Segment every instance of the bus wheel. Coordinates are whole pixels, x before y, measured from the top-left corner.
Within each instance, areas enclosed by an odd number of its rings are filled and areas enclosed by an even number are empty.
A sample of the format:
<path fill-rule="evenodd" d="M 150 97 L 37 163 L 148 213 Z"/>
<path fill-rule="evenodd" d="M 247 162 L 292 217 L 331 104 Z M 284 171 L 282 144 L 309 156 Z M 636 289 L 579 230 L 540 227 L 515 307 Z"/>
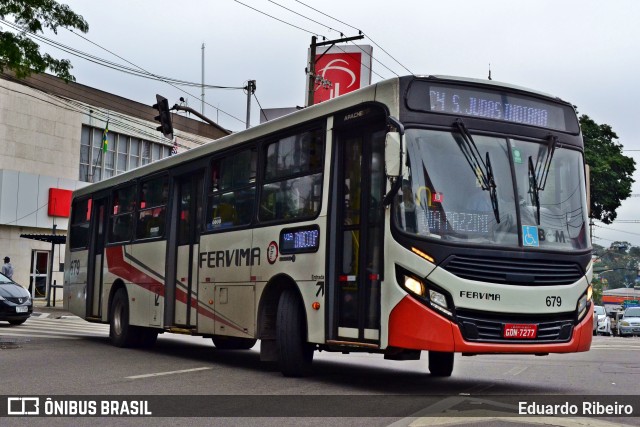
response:
<path fill-rule="evenodd" d="M 277 344 L 279 355 L 279 367 L 284 376 L 291 377 L 298 377 L 307 375 L 310 371 L 314 349 L 312 345 L 306 342 L 306 323 L 303 308 L 296 293 L 293 289 L 287 289 L 280 296 L 277 312 L 276 327 L 276 332 Z"/>
<path fill-rule="evenodd" d="M 249 350 L 256 344 L 257 340 L 253 339 L 237 337 L 232 337 L 221 336 L 217 337 L 212 338 L 213 343 L 217 349 L 222 350 Z"/>
<path fill-rule="evenodd" d="M 429 365 L 429 370 L 431 375 L 441 377 L 447 377 L 451 376 L 453 368 L 454 360 L 454 352 L 445 352 L 429 351 L 428 354 Z"/>
<path fill-rule="evenodd" d="M 112 344 L 118 347 L 131 347 L 135 345 L 137 337 L 134 330 L 135 328 L 129 325 L 129 307 L 127 294 L 124 289 L 119 289 L 114 296 L 112 303 L 110 317 L 110 336 Z"/>

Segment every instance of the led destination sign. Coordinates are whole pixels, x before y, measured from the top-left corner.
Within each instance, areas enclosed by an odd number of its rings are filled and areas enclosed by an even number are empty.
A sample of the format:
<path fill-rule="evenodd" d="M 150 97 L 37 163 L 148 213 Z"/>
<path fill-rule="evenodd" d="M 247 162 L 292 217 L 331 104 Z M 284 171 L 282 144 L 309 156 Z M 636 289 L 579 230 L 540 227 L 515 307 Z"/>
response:
<path fill-rule="evenodd" d="M 307 227 L 294 229 L 286 229 L 281 231 L 280 236 L 280 252 L 283 254 L 290 254 L 310 252 L 316 252 L 319 247 L 319 239 L 320 235 L 318 226 L 315 225 Z"/>
<path fill-rule="evenodd" d="M 568 106 L 530 97 L 518 95 L 499 90 L 481 89 L 451 85 L 431 84 L 427 82 L 414 82 L 408 95 L 408 107 L 414 110 L 445 113 L 464 116 L 483 118 L 573 132 L 577 132 L 577 123 L 567 125 L 567 117 L 575 116 Z"/>

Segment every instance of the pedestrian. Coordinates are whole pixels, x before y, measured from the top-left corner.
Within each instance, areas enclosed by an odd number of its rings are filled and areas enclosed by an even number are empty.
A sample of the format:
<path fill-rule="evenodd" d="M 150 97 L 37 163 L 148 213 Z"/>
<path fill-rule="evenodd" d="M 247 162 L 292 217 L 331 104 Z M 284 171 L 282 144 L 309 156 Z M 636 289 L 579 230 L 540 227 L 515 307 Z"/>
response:
<path fill-rule="evenodd" d="M 4 264 L 1 269 L 2 273 L 10 279 L 12 279 L 12 278 L 14 271 L 12 264 L 10 263 L 10 259 L 7 255 L 4 258 Z"/>

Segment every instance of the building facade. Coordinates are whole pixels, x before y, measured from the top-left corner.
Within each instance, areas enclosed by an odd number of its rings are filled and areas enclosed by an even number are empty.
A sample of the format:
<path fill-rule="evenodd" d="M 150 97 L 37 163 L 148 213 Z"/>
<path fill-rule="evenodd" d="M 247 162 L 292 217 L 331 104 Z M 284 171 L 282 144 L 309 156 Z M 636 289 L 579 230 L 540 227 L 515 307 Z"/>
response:
<path fill-rule="evenodd" d="M 62 298 L 62 291 L 49 285 L 63 283 L 64 254 L 64 239 L 68 224 L 71 191 L 89 184 L 166 157 L 176 151 L 181 152 L 229 134 L 225 129 L 172 113 L 175 139 L 171 141 L 156 130 L 158 123 L 153 120 L 158 111 L 148 105 L 76 83 L 68 83 L 47 74 L 35 75 L 23 80 L 16 80 L 12 75 L 0 73 L 0 258 L 10 257 L 15 271 L 13 279 L 30 290 L 34 299 L 52 299 L 54 290 L 58 300 Z"/>

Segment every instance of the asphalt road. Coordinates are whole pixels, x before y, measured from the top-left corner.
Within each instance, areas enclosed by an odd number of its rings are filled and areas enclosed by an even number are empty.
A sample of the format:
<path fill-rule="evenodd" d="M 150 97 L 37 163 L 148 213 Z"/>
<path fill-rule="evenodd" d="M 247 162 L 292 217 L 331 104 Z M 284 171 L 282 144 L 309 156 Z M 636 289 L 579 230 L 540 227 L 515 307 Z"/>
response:
<path fill-rule="evenodd" d="M 448 396 L 447 404 L 456 411 L 463 400 L 479 398 L 492 401 L 500 396 L 583 396 L 587 400 L 640 394 L 640 338 L 595 337 L 591 352 L 541 357 L 512 355 L 456 357 L 452 378 L 436 378 L 429 375 L 426 360 L 401 362 L 384 360 L 381 355 L 359 354 L 315 353 L 313 376 L 300 379 L 283 377 L 275 367 L 260 362 L 257 347 L 249 351 L 218 351 L 208 339 L 168 334 L 161 335 L 156 346 L 150 350 L 114 348 L 108 343 L 108 326 L 88 324 L 82 320 L 51 315 L 47 318 L 33 318 L 22 326 L 12 327 L 0 322 L 0 357 L 2 369 L 2 395 L 41 396 L 78 395 L 103 396 L 175 396 L 204 395 L 193 399 L 197 408 L 185 407 L 185 411 L 198 411 L 197 405 L 238 405 L 242 415 L 291 416 L 286 418 L 200 418 L 186 418 L 182 424 L 195 425 L 325 425 L 333 419 L 340 425 L 436 425 L 440 423 L 474 425 L 496 425 L 496 418 L 438 418 L 422 417 L 420 411 L 397 415 L 388 405 L 414 407 L 406 401 L 413 396 L 425 396 L 425 406 L 432 405 L 429 396 Z M 569 417 L 565 420 L 551 418 L 556 425 L 569 419 L 569 425 L 640 425 L 640 418 L 599 418 Z M 103 425 L 149 425 L 141 419 L 106 418 Z M 322 413 L 335 418 L 297 417 L 295 410 L 302 405 L 309 405 L 312 414 Z M 341 409 L 350 414 L 364 402 L 370 417 L 341 417 Z M 39 418 L 37 424 L 68 425 L 69 418 Z M 10 418 L 3 425 L 33 425 L 34 419 Z M 153 418 L 152 425 L 176 425 L 176 418 Z M 75 418 L 73 424 L 97 425 L 97 419 Z M 219 400 L 218 395 L 240 395 L 230 401 Z M 548 422 L 549 416 L 530 420 L 535 423 Z"/>

